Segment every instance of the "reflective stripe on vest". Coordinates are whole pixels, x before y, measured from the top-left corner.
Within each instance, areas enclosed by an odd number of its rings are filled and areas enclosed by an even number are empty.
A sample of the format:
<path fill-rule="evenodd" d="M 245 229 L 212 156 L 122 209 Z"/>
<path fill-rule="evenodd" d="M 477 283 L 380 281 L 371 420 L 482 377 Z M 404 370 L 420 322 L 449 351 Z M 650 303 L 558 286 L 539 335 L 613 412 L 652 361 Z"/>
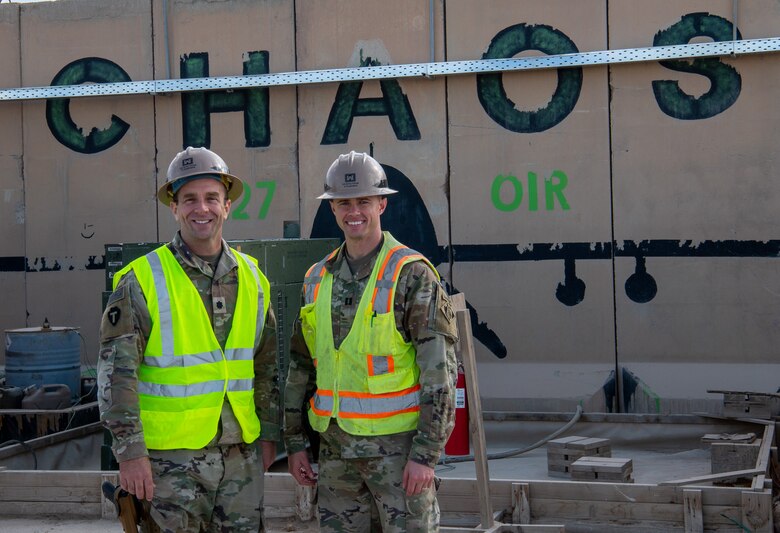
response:
<path fill-rule="evenodd" d="M 343 391 L 339 394 L 340 402 L 339 416 L 346 418 L 382 418 L 408 412 L 419 411 L 421 385 L 417 384 L 413 387 L 398 392 L 381 394 L 372 394 Z"/>
<path fill-rule="evenodd" d="M 233 252 L 238 258 L 243 259 L 245 263 L 249 268 L 253 275 L 257 286 L 261 288 L 258 292 L 258 301 L 257 310 L 263 310 L 263 313 L 258 312 L 256 321 L 255 340 L 254 347 L 259 344 L 264 325 L 264 321 L 269 302 L 264 302 L 264 294 L 268 293 L 270 299 L 270 286 L 267 280 L 260 271 L 254 259 L 249 255 L 233 250 Z M 249 360 L 253 359 L 254 353 L 254 349 L 250 349 L 248 354 L 234 353 L 233 358 L 237 360 Z"/>
<path fill-rule="evenodd" d="M 384 263 L 380 268 L 372 298 L 372 307 L 374 312 L 378 314 L 389 312 L 392 310 L 391 305 L 395 290 L 395 285 L 403 265 L 410 261 L 425 260 L 424 256 L 405 246 L 400 245 L 391 249 L 385 259 Z"/>
<path fill-rule="evenodd" d="M 310 400 L 310 406 L 317 415 L 330 417 L 332 415 L 334 404 L 333 392 L 321 389 L 318 389 Z"/>
<path fill-rule="evenodd" d="M 333 257 L 337 254 L 340 248 L 337 248 L 319 262 L 310 267 L 305 276 L 303 284 L 305 302 L 310 303 L 315 302 L 319 289 L 320 283 L 326 271 L 325 264 Z"/>
<path fill-rule="evenodd" d="M 138 373 L 138 389 L 142 420 L 147 447 L 153 449 L 202 448 L 215 436 L 225 394 L 242 429 L 244 442 L 253 442 L 259 435 L 261 427 L 254 408 L 254 346 L 258 344 L 268 307 L 269 283 L 252 258 L 233 250 L 238 266 L 238 290 L 232 325 L 223 354 L 197 290 L 167 246 L 163 246 L 130 264 L 115 276 L 115 286 L 123 275 L 132 268 L 146 299 L 153 326 Z"/>
<path fill-rule="evenodd" d="M 401 269 L 406 262 L 421 260 L 426 261 L 435 272 L 434 268 L 423 255 L 403 245 L 399 245 L 392 248 L 386 257 L 377 277 L 372 297 L 372 310 L 378 314 L 389 312 L 394 292 L 395 284 Z M 304 281 L 304 303 L 313 303 L 316 299 L 322 279 L 326 272 L 325 264 L 339 251 L 336 249 L 324 259 L 312 266 L 306 274 Z"/>
<path fill-rule="evenodd" d="M 338 351 L 333 345 L 330 301 L 333 277 L 325 268 L 325 263 L 333 257 L 337 250 L 308 270 L 304 283 L 304 300 L 306 309 L 301 309 L 302 329 L 317 369 L 317 389 L 310 401 L 309 419 L 315 430 L 323 431 L 329 419 L 335 417 L 342 428 L 350 434 L 369 435 L 391 434 L 415 429 L 419 418 L 420 400 L 419 370 L 416 365 L 414 346 L 405 341 L 397 329 L 392 308 L 396 287 L 403 264 L 413 261 L 424 260 L 436 272 L 424 256 L 398 243 L 390 234 L 385 232 L 384 242 L 362 296 L 350 331 Z"/>

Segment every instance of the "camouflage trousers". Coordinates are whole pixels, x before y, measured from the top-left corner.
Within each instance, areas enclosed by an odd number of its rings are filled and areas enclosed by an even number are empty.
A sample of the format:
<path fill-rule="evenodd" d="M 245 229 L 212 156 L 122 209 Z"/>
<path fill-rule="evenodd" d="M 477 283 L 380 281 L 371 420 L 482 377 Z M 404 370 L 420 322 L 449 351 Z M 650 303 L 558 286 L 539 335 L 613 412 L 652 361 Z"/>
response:
<path fill-rule="evenodd" d="M 440 515 L 434 486 L 416 496 L 407 497 L 401 485 L 403 472 L 407 462 L 407 454 L 396 454 L 378 457 L 347 459 L 342 459 L 338 450 L 322 441 L 319 458 L 318 501 L 321 532 L 344 533 L 368 533 L 377 531 L 376 522 L 381 523 L 381 531 L 387 533 L 438 532 Z M 378 519 L 372 517 L 378 510 Z"/>
<path fill-rule="evenodd" d="M 258 451 L 258 443 L 210 446 L 200 450 L 149 450 L 155 488 L 150 514 L 163 533 L 253 532 L 264 531 L 262 521 L 263 495 L 263 475 L 262 458 Z"/>

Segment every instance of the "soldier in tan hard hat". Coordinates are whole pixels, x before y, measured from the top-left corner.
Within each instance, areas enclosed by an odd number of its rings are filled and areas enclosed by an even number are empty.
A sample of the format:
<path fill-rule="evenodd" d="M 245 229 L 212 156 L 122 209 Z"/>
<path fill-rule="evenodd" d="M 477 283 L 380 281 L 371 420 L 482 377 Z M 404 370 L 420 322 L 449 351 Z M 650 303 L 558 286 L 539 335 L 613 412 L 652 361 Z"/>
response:
<path fill-rule="evenodd" d="M 319 485 L 320 531 L 370 532 L 373 501 L 384 532 L 439 531 L 439 517 L 434 470 L 453 426 L 456 373 L 454 346 L 457 336 L 454 313 L 435 267 L 422 255 L 396 241 L 390 233 L 382 231 L 380 217 L 387 207 L 387 195 L 395 194 L 380 163 L 365 153 L 352 152 L 338 156 L 326 173 L 324 193 L 317 198 L 328 200 L 346 242 L 308 270 L 303 285 L 303 306 L 294 327 L 285 395 L 285 441 L 291 474 L 301 486 Z M 312 428 L 320 433 L 319 475 L 312 470 L 303 423 L 304 412 Z M 312 390 L 311 400 L 304 406 L 304 399 Z"/>
<path fill-rule="evenodd" d="M 113 450 L 119 464 L 121 488 L 142 500 L 160 531 L 262 531 L 263 474 L 276 457 L 275 443 L 279 438 L 279 392 L 277 382 L 275 318 L 270 303 L 270 285 L 258 267 L 257 260 L 228 246 L 221 233 L 232 202 L 241 196 L 242 181 L 230 173 L 223 159 L 209 149 L 189 147 L 175 156 L 168 169 L 166 180 L 156 195 L 161 203 L 169 206 L 180 227 L 172 241 L 129 264 L 114 276 L 114 289 L 102 318 L 98 382 L 101 418 L 113 436 Z"/>

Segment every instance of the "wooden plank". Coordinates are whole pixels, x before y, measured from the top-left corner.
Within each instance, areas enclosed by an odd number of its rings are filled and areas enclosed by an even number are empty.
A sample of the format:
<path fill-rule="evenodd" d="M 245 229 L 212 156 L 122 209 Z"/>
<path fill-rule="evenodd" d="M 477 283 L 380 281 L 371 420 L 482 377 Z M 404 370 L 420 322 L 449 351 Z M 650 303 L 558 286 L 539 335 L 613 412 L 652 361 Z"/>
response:
<path fill-rule="evenodd" d="M 474 459 L 477 483 L 477 495 L 480 506 L 481 520 L 481 526 L 485 528 L 491 527 L 494 521 L 492 515 L 492 505 L 489 486 L 490 482 L 485 439 L 482 416 L 481 398 L 479 393 L 475 352 L 473 344 L 470 315 L 466 307 L 465 296 L 462 292 L 453 296 L 453 304 L 456 314 L 459 336 L 459 341 L 458 345 L 464 368 L 468 401 L 470 432 L 472 436 L 472 444 L 474 448 Z"/>
<path fill-rule="evenodd" d="M 773 421 L 771 420 L 756 418 L 750 418 L 745 417 L 741 418 L 737 418 L 736 420 L 742 422 L 743 422 L 760 425 L 766 425 L 773 424 Z"/>
<path fill-rule="evenodd" d="M 621 473 L 632 470 L 632 460 L 628 458 L 597 457 L 585 456 L 572 463 L 571 469 L 572 473 L 577 472 L 588 472 Z"/>
<path fill-rule="evenodd" d="M 514 531 L 517 533 L 566 533 L 566 526 L 555 524 L 529 524 L 520 526 L 516 529 L 511 529 L 508 531 Z M 506 531 L 502 529 L 501 531 Z"/>
<path fill-rule="evenodd" d="M 489 529 L 461 527 L 444 527 L 440 528 L 441 533 L 524 533 L 566 533 L 565 526 L 553 524 L 529 524 L 525 525 L 507 524 L 497 524 Z"/>
<path fill-rule="evenodd" d="M 441 515 L 440 524 L 448 527 L 475 528 L 479 524 L 480 518 L 479 513 L 442 512 Z"/>
<path fill-rule="evenodd" d="M 99 483 L 101 481 L 96 477 L 94 485 L 87 487 L 52 487 L 0 486 L 0 501 L 28 501 L 35 502 L 58 501 L 78 503 L 87 502 L 101 502 Z"/>
<path fill-rule="evenodd" d="M 86 487 L 94 487 L 104 472 L 100 471 L 70 471 L 60 470 L 56 471 L 46 470 L 6 470 L 0 473 L 0 487 Z"/>
<path fill-rule="evenodd" d="M 701 437 L 701 443 L 737 443 L 748 444 L 753 443 L 756 439 L 755 433 L 750 433 L 734 434 L 722 433 L 706 434 Z"/>
<path fill-rule="evenodd" d="M 581 452 L 573 450 L 567 453 L 547 453 L 548 464 L 563 464 L 567 465 L 583 457 L 612 457 L 608 449 L 606 453 L 595 453 Z"/>
<path fill-rule="evenodd" d="M 264 477 L 264 506 L 271 508 L 287 508 L 294 509 L 295 505 L 295 490 L 298 485 L 289 473 L 266 473 Z"/>
<path fill-rule="evenodd" d="M 306 522 L 315 518 L 318 512 L 317 501 L 317 486 L 306 486 L 296 485 L 295 490 L 296 506 L 295 504 L 296 516 L 302 521 Z"/>
<path fill-rule="evenodd" d="M 710 446 L 711 458 L 711 473 L 716 473 L 727 472 L 755 467 L 759 467 L 757 463 L 759 458 L 760 445 L 760 441 L 751 444 L 720 442 L 712 442 Z"/>
<path fill-rule="evenodd" d="M 685 533 L 703 533 L 704 529 L 703 520 L 702 505 L 701 490 L 686 489 L 683 491 L 684 505 L 684 519 Z"/>
<path fill-rule="evenodd" d="M 739 391 L 717 390 L 707 390 L 708 393 L 734 394 L 754 396 L 758 396 L 775 397 L 780 398 L 780 393 L 755 392 L 747 391 Z"/>
<path fill-rule="evenodd" d="M 684 528 L 683 510 L 681 504 L 657 504 L 593 501 L 540 500 L 534 496 L 531 505 L 532 516 L 539 520 L 582 524 L 586 522 L 603 522 L 616 524 L 629 522 L 637 524 L 648 523 L 666 523 L 668 527 L 657 529 L 661 532 Z M 739 517 L 742 506 L 725 507 L 704 505 L 702 510 L 703 520 L 709 531 L 719 526 L 734 525 L 721 515 Z"/>
<path fill-rule="evenodd" d="M 610 447 L 611 443 L 609 439 L 601 438 L 587 438 L 580 440 L 569 443 L 567 447 L 576 450 L 582 450 L 587 451 L 592 450 L 596 450 L 600 448 Z"/>
<path fill-rule="evenodd" d="M 730 427 L 733 420 L 706 412 L 699 412 L 688 414 L 634 413 L 607 413 L 583 412 L 579 420 L 584 423 L 629 424 L 658 424 L 666 426 L 675 425 L 700 425 L 708 427 L 708 431 L 712 431 L 712 426 L 717 425 L 713 420 L 728 422 L 722 427 Z M 484 420 L 497 421 L 550 422 L 568 422 L 572 417 L 571 412 L 539 412 L 517 411 L 485 411 Z"/>
<path fill-rule="evenodd" d="M 574 482 L 545 480 L 541 481 L 523 481 L 533 493 L 533 498 L 529 498 L 530 514 L 537 520 L 576 524 L 581 528 L 590 527 L 589 531 L 618 531 L 619 529 L 599 528 L 599 524 L 614 524 L 624 520 L 633 521 L 637 527 L 633 530 L 642 530 L 643 524 L 654 524 L 658 531 L 684 529 L 684 491 L 683 487 L 640 484 Z M 444 478 L 437 496 L 443 517 L 442 524 L 456 526 L 450 517 L 461 517 L 457 526 L 473 526 L 480 518 L 478 503 L 474 497 L 477 485 L 475 479 Z M 728 529 L 734 525 L 728 517 L 740 519 L 743 489 L 727 487 L 701 487 L 703 521 L 709 530 Z M 270 503 L 268 494 L 276 494 L 276 498 L 292 502 L 294 490 L 292 477 L 286 474 L 266 474 L 266 504 Z M 490 480 L 490 496 L 495 508 L 511 509 L 513 500 L 513 485 L 519 482 L 515 480 Z M 465 527 L 466 531 L 485 531 L 472 527 Z M 284 499 L 285 486 L 289 487 L 289 495 Z M 268 510 L 276 512 L 276 507 Z"/>
<path fill-rule="evenodd" d="M 741 518 L 744 525 L 748 526 L 753 533 L 773 533 L 772 506 L 772 497 L 771 493 L 766 491 L 762 492 L 748 491 L 746 490 L 742 494 Z"/>
<path fill-rule="evenodd" d="M 530 524 L 531 517 L 530 510 L 530 487 L 528 483 L 512 483 L 512 522 L 515 524 Z"/>
<path fill-rule="evenodd" d="M 763 401 L 723 401 L 723 412 L 724 416 L 732 418 L 739 418 L 747 416 L 765 419 L 770 419 L 773 415 L 767 399 Z"/>
<path fill-rule="evenodd" d="M 568 436 L 554 439 L 547 442 L 546 446 L 548 450 L 552 449 L 565 448 L 571 443 L 579 441 L 588 438 L 581 436 Z"/>
<path fill-rule="evenodd" d="M 572 480 L 583 481 L 617 482 L 632 483 L 631 473 L 633 472 L 632 460 L 627 458 L 617 458 L 591 457 L 585 456 L 572 463 L 570 470 Z"/>
<path fill-rule="evenodd" d="M 113 502 L 106 499 L 102 492 L 102 487 L 101 489 L 101 517 L 104 519 L 110 519 L 117 518 L 117 509 Z M 101 486 L 104 482 L 108 482 L 117 487 L 119 486 L 119 473 L 103 473 L 100 480 Z"/>
<path fill-rule="evenodd" d="M 101 503 L 83 503 L 75 506 L 72 502 L 67 502 L 47 501 L 45 505 L 45 512 L 42 512 L 41 502 L 25 502 L 9 501 L 7 502 L 0 502 L 0 516 L 6 517 L 15 516 L 30 516 L 53 515 L 63 517 L 100 517 L 102 514 Z"/>
<path fill-rule="evenodd" d="M 587 481 L 600 482 L 623 483 L 633 483 L 633 479 L 631 476 L 631 472 L 620 473 L 604 472 L 594 471 L 596 472 L 572 472 L 571 477 L 573 481 Z"/>
<path fill-rule="evenodd" d="M 54 444 L 71 440 L 86 435 L 95 433 L 103 430 L 101 422 L 96 422 L 64 431 L 58 432 L 28 440 L 23 444 L 15 444 L 3 447 L 0 451 L 0 459 L 4 459 L 22 453 L 30 453 L 30 449 L 39 449 Z"/>
<path fill-rule="evenodd" d="M 680 506 L 683 502 L 683 488 L 675 486 L 660 486 L 652 484 L 623 484 L 577 483 L 568 481 L 546 480 L 511 480 L 493 479 L 490 484 L 492 501 L 497 508 L 511 508 L 511 484 L 519 482 L 527 482 L 533 494 L 533 502 L 538 498 L 554 500 L 558 499 L 568 501 L 591 500 L 625 502 L 636 502 L 665 504 L 670 503 Z M 477 513 L 479 509 L 473 495 L 477 492 L 475 479 L 443 478 L 438 494 L 438 500 L 442 511 Z M 741 490 L 729 487 L 701 487 L 704 501 L 712 505 L 739 507 L 741 500 Z"/>
<path fill-rule="evenodd" d="M 528 485 L 529 515 L 540 521 L 569 524 L 592 531 L 619 531 L 610 525 L 632 522 L 634 531 L 650 530 L 645 524 L 656 524 L 659 531 L 680 530 L 684 527 L 684 505 L 692 500 L 688 489 L 672 486 L 552 481 L 527 481 L 520 483 Z M 771 510 L 771 490 L 761 492 L 724 487 L 701 487 L 702 517 L 709 530 L 733 529 L 733 518 L 752 526 L 758 531 L 771 531 L 767 526 Z M 464 518 L 471 510 L 474 520 L 482 518 L 474 497 L 477 485 L 474 479 L 444 478 L 439 493 L 439 502 L 444 516 L 449 516 L 449 511 L 455 510 Z M 94 487 L 98 487 L 103 476 L 116 472 L 66 472 L 64 476 L 57 472 L 35 471 L 7 471 L 0 474 L 0 487 L 9 488 L 8 481 L 28 480 L 20 485 L 27 488 L 41 486 L 41 481 L 48 481 L 51 486 L 63 486 L 59 478 L 83 484 L 85 479 Z M 294 516 L 294 506 L 295 482 L 288 473 L 266 474 L 266 503 L 269 516 Z M 47 511 L 64 516 L 102 516 L 102 499 L 75 505 L 71 502 L 60 501 L 46 502 Z M 490 485 L 490 498 L 495 508 L 510 509 L 516 497 L 514 487 L 519 482 L 511 480 L 491 480 Z M 40 514 L 40 502 L 0 501 L 0 515 L 27 515 Z M 514 525 L 502 524 L 498 531 L 518 531 L 506 528 Z M 535 497 L 529 498 L 532 490 Z"/>
<path fill-rule="evenodd" d="M 755 468 L 749 469 L 721 473 L 682 479 L 661 482 L 657 485 L 664 486 L 670 485 L 675 486 L 688 485 L 716 481 L 720 481 L 734 478 L 747 477 L 762 473 L 762 470 Z"/>
<path fill-rule="evenodd" d="M 97 408 L 97 401 L 61 409 L 42 410 L 40 409 L 0 409 L 0 416 L 4 415 L 15 416 L 44 415 L 68 415 L 68 416 L 92 409 Z"/>
<path fill-rule="evenodd" d="M 764 480 L 765 475 L 768 471 L 772 444 L 774 442 L 775 432 L 775 424 L 769 424 L 764 427 L 764 432 L 760 448 L 759 447 L 758 458 L 756 464 L 756 468 L 760 470 L 759 475 L 754 478 L 752 486 L 753 490 L 763 490 Z"/>

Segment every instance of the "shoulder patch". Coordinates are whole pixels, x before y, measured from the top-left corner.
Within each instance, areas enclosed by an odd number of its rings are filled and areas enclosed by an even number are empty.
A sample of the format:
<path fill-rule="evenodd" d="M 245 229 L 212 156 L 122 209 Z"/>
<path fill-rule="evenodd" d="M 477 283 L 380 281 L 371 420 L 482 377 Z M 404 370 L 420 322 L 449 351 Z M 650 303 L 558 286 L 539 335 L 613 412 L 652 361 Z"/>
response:
<path fill-rule="evenodd" d="M 110 296 L 107 303 L 107 307 L 114 303 L 123 299 L 126 297 L 126 289 L 124 285 L 117 287 L 117 288 Z"/>
<path fill-rule="evenodd" d="M 134 332 L 134 323 L 130 299 L 126 287 L 121 286 L 110 296 L 103 314 L 100 333 L 101 337 L 101 342 L 107 340 Z"/>
<path fill-rule="evenodd" d="M 450 337 L 453 341 L 457 341 L 458 335 L 455 313 L 452 303 L 441 284 L 436 284 L 435 306 L 432 310 L 434 314 L 430 323 L 434 331 L 440 334 Z"/>

